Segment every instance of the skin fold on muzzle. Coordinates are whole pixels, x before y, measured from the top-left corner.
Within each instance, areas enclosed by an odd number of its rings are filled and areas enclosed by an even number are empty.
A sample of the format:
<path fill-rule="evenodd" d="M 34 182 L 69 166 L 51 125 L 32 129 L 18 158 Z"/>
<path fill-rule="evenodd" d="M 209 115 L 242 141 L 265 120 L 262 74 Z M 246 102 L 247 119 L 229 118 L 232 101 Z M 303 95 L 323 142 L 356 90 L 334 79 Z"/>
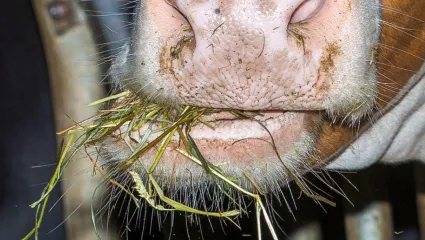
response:
<path fill-rule="evenodd" d="M 422 66 L 425 53 L 420 36 L 410 35 L 392 25 L 407 26 L 420 30 L 424 28 L 424 23 L 417 20 L 425 6 L 421 1 L 408 2 L 383 0 L 343 0 L 339 1 L 323 0 L 214 1 L 176 0 L 165 1 L 148 0 L 140 2 L 135 18 L 135 27 L 131 38 L 125 45 L 111 67 L 110 75 L 119 88 L 128 89 L 140 97 L 171 109 L 187 105 L 218 110 L 216 114 L 208 117 L 214 124 L 214 130 L 205 126 L 198 125 L 191 128 L 191 134 L 206 160 L 214 165 L 219 165 L 223 171 L 241 180 L 249 189 L 252 181 L 246 178 L 246 171 L 264 189 L 272 189 L 286 184 L 294 176 L 301 176 L 306 172 L 324 168 L 376 121 L 401 99 L 407 88 L 414 85 L 410 79 Z M 208 181 L 203 170 L 175 152 L 179 144 L 177 135 L 165 151 L 157 170 L 166 179 L 172 176 L 182 188 L 189 178 L 197 183 Z M 132 154 L 124 143 L 108 138 L 103 144 L 101 155 L 108 162 L 122 162 Z M 255 120 L 243 120 L 232 118 L 228 113 L 233 110 L 261 113 Z M 148 163 L 154 158 L 154 153 L 147 153 L 139 162 Z"/>

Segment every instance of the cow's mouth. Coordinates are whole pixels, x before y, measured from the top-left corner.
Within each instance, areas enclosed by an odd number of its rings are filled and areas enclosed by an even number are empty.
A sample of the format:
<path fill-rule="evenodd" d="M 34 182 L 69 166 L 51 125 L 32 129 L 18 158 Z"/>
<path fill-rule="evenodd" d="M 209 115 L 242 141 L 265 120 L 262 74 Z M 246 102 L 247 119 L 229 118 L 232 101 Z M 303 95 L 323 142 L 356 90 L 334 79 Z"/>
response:
<path fill-rule="evenodd" d="M 173 178 L 173 182 L 180 186 L 185 186 L 184 182 L 195 179 L 199 183 L 207 180 L 205 169 L 187 156 L 185 152 L 199 159 L 203 159 L 215 168 L 219 168 L 222 172 L 230 175 L 242 182 L 244 187 L 252 189 L 252 185 L 246 179 L 246 174 L 250 175 L 257 184 L 266 188 L 267 183 L 274 180 L 269 178 L 279 176 L 280 181 L 289 181 L 288 172 L 293 170 L 299 173 L 308 166 L 308 158 L 313 150 L 321 119 L 320 111 L 263 111 L 215 110 L 208 109 L 208 114 L 203 115 L 205 108 L 199 115 L 195 124 L 181 124 L 176 131 L 168 131 L 172 136 L 164 134 L 173 123 L 180 121 L 178 116 L 171 120 L 162 117 L 152 118 L 135 131 L 134 124 L 130 121 L 122 125 L 120 129 L 104 140 L 101 154 L 106 162 L 112 161 L 124 165 L 135 153 L 141 149 L 140 144 L 156 143 L 154 147 L 137 156 L 137 161 L 133 161 L 133 169 L 149 169 L 157 176 L 166 179 Z M 193 152 L 187 143 L 196 145 L 197 152 Z M 161 144 L 169 137 L 166 147 Z M 157 156 L 162 151 L 160 160 Z M 159 142 L 157 138 L 163 138 Z"/>
<path fill-rule="evenodd" d="M 293 143 L 298 141 L 303 132 L 308 132 L 314 128 L 318 121 L 313 119 L 318 117 L 318 112 L 267 111 L 255 113 L 255 115 L 250 112 L 242 112 L 238 111 L 239 116 L 231 111 L 223 111 L 214 113 L 203 118 L 202 121 L 191 127 L 189 134 L 197 143 L 203 154 L 213 163 L 228 162 L 243 162 L 244 165 L 251 165 L 256 162 L 273 157 L 275 154 L 274 146 L 281 152 L 285 152 L 292 148 Z M 139 139 L 145 129 L 143 129 L 135 135 L 135 139 Z M 178 144 L 178 137 L 177 134 L 172 139 L 174 145 Z M 155 128 L 160 129 L 160 124 L 157 124 Z"/>

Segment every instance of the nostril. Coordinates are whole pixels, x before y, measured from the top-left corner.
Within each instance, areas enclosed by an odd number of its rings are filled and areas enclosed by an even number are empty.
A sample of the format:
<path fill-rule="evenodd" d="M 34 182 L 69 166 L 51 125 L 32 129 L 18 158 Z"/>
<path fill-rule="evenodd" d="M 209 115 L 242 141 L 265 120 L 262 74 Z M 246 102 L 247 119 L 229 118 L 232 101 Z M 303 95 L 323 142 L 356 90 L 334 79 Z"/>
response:
<path fill-rule="evenodd" d="M 306 0 L 299 5 L 292 15 L 290 22 L 291 23 L 296 23 L 304 21 L 309 19 L 315 15 L 322 7 L 324 4 L 325 0 Z"/>

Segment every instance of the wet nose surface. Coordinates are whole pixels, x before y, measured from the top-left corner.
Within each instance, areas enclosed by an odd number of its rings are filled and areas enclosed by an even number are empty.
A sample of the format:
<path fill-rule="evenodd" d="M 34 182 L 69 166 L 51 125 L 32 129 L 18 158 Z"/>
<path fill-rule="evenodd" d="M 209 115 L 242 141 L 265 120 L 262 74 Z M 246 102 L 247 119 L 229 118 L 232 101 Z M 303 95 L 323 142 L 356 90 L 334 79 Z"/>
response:
<path fill-rule="evenodd" d="M 174 61 L 171 65 L 171 71 L 180 101 L 185 104 L 217 108 L 233 108 L 245 110 L 274 109 L 321 109 L 321 101 L 317 95 L 315 86 L 318 80 L 317 72 L 320 52 L 314 53 L 303 48 L 301 37 L 296 30 L 290 28 L 291 22 L 299 22 L 309 19 L 318 12 L 323 5 L 324 0 L 303 1 L 299 0 L 278 1 L 194 1 L 177 0 L 172 3 L 172 7 L 178 10 L 184 17 L 192 32 L 192 38 L 182 38 L 173 49 L 170 54 Z M 169 66 L 163 66 L 162 69 L 169 69 Z"/>

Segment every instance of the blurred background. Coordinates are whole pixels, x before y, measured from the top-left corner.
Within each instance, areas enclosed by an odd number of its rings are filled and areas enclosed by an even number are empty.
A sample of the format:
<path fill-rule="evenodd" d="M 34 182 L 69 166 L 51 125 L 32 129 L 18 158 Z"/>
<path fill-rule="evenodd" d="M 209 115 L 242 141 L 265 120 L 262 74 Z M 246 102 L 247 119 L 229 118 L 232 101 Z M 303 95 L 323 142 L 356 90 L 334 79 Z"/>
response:
<path fill-rule="evenodd" d="M 136 1 L 118 0 L 98 0 L 84 1 L 62 0 L 35 0 L 31 1 L 4 1 L 0 8 L 0 79 L 1 83 L 0 144 L 0 239 L 20 239 L 34 227 L 35 211 L 28 206 L 38 199 L 44 186 L 56 167 L 58 139 L 56 132 L 95 113 L 97 109 L 87 107 L 88 103 L 103 97 L 110 92 L 111 87 L 108 83 L 107 71 L 111 60 L 130 34 Z M 414 163 L 399 166 L 375 166 L 357 173 L 330 173 L 349 199 L 333 194 L 333 201 L 337 202 L 337 207 L 320 206 L 304 196 L 296 200 L 296 206 L 292 206 L 293 216 L 284 204 L 270 198 L 272 208 L 277 214 L 274 220 L 278 230 L 279 239 L 310 240 L 318 239 L 385 240 L 389 239 L 404 240 L 425 239 L 425 166 Z M 98 176 L 91 177 L 91 165 L 84 155 L 75 156 L 76 162 L 67 171 L 61 184 L 62 189 L 56 188 L 52 194 L 39 235 L 43 239 L 97 239 L 91 220 L 90 204 L 93 192 L 100 180 Z M 130 231 L 126 231 L 125 216 L 118 209 L 100 225 L 101 239 L 182 239 L 256 239 L 256 221 L 251 208 L 251 217 L 244 217 L 240 222 L 241 229 L 214 219 L 201 218 L 199 226 L 188 224 L 184 215 L 176 214 L 171 217 L 158 219 L 157 215 L 149 211 L 142 213 L 143 219 L 136 219 L 129 224 Z M 263 221 L 264 239 L 272 239 Z M 310 175 L 308 180 L 315 181 Z"/>

